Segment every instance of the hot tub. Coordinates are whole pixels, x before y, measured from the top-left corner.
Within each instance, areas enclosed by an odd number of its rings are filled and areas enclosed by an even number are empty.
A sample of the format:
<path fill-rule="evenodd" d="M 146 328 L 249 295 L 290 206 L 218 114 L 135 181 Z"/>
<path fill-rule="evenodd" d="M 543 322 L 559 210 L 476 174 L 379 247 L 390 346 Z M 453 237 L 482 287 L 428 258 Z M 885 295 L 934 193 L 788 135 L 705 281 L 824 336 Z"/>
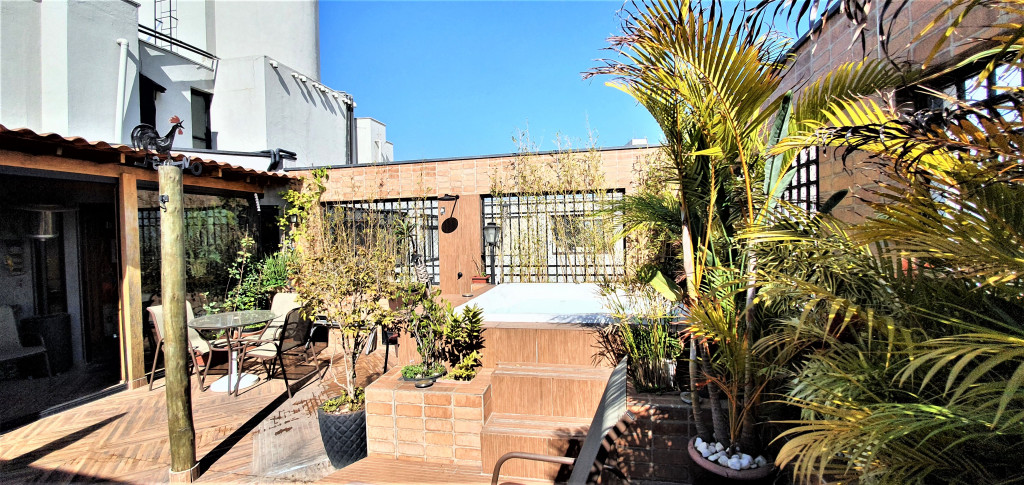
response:
<path fill-rule="evenodd" d="M 505 283 L 496 286 L 482 295 L 456 307 L 456 311 L 461 311 L 463 307 L 475 304 L 484 310 L 484 322 L 522 322 L 587 324 L 598 325 L 610 323 L 614 320 L 604 304 L 604 299 L 597 284 L 587 283 Z"/>

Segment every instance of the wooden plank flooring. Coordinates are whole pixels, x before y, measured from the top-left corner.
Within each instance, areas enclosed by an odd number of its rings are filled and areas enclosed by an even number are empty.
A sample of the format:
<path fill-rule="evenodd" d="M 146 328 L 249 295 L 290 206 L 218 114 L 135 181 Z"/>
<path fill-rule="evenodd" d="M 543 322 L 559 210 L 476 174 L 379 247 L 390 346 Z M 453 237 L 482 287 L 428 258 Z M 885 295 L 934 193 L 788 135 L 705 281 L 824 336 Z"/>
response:
<path fill-rule="evenodd" d="M 419 461 L 406 461 L 374 456 L 366 458 L 340 470 L 319 481 L 318 483 L 359 485 L 368 484 L 382 485 L 401 484 L 442 484 L 479 485 L 490 484 L 490 475 L 482 474 L 478 468 L 471 468 L 454 465 Z M 505 485 L 529 485 L 550 484 L 550 481 L 519 479 L 503 479 L 498 482 Z"/>
<path fill-rule="evenodd" d="M 86 483 L 90 482 L 145 483 L 167 482 L 170 463 L 166 411 L 165 391 L 162 379 L 158 379 L 152 392 L 147 387 L 122 392 L 49 416 L 0 436 L 0 483 Z M 257 456 L 265 450 L 277 447 L 289 440 L 311 438 L 293 436 L 294 418 L 316 421 L 315 406 L 323 397 L 337 394 L 337 386 L 330 377 L 307 384 L 293 399 L 288 398 L 283 380 L 278 377 L 243 390 L 238 397 L 210 391 L 201 392 L 194 377 L 192 381 L 193 414 L 196 431 L 197 456 L 202 472 L 199 481 L 210 483 L 239 482 L 253 483 L 274 480 L 253 467 L 254 462 L 262 462 L 267 469 L 274 458 Z M 368 380 L 380 374 L 383 362 L 383 346 L 377 352 L 360 360 L 360 380 Z M 312 368 L 295 369 L 289 364 L 289 378 L 297 377 Z M 256 445 L 260 440 L 273 440 L 278 446 Z M 319 445 L 318 434 L 311 445 Z M 210 375 L 208 383 L 220 376 Z"/>

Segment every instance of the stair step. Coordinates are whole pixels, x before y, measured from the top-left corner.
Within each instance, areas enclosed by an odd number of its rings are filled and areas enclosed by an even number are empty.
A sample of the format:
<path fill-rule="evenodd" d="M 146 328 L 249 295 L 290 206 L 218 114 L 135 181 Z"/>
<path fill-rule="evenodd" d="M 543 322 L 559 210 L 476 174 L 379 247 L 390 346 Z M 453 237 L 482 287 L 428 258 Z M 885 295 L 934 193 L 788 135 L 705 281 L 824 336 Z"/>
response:
<path fill-rule="evenodd" d="M 534 363 L 509 362 L 499 364 L 495 369 L 493 375 L 517 375 L 564 378 L 569 377 L 577 379 L 594 379 L 607 380 L 611 372 L 611 368 L 587 366 Z"/>
<path fill-rule="evenodd" d="M 496 324 L 485 322 L 483 335 L 488 350 L 483 355 L 482 363 L 485 368 L 492 368 L 505 363 L 514 362 L 540 363 L 583 366 L 601 365 L 607 367 L 614 367 L 614 363 L 603 357 L 605 348 L 602 344 L 601 330 L 597 327 L 580 326 L 568 323 L 552 324 Z"/>
<path fill-rule="evenodd" d="M 588 424 L 599 403 L 612 369 L 601 367 L 558 365 L 527 363 L 501 363 L 494 371 L 491 377 L 493 412 L 505 414 L 523 413 L 544 416 L 584 418 Z"/>
<path fill-rule="evenodd" d="M 492 433 L 519 434 L 527 434 L 541 436 L 564 437 L 581 437 L 585 436 L 592 420 L 584 418 L 536 415 L 530 415 L 503 413 L 493 413 L 485 424 L 485 429 Z"/>
<path fill-rule="evenodd" d="M 585 438 L 591 420 L 582 418 L 503 413 L 493 413 L 485 424 L 481 433 L 481 447 L 482 469 L 486 472 L 493 470 L 494 465 L 501 456 L 509 452 L 523 452 L 559 456 L 567 456 L 574 455 Z M 567 467 L 555 464 L 515 459 L 505 463 L 502 468 L 501 476 L 549 480 L 554 480 L 568 471 Z"/>

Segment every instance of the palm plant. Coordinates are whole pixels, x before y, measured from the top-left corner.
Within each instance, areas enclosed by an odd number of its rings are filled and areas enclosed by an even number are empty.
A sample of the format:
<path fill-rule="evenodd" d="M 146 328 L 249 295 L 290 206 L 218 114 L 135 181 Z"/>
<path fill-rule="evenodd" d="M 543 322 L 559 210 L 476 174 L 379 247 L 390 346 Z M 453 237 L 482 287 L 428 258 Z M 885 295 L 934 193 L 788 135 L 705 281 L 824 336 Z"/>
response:
<path fill-rule="evenodd" d="M 876 157 L 884 177 L 870 205 L 877 214 L 861 225 L 845 228 L 831 220 L 782 229 L 760 229 L 753 239 L 787 242 L 799 256 L 762 254 L 772 271 L 760 272 L 761 298 L 800 316 L 783 321 L 765 348 L 785 348 L 805 353 L 805 363 L 795 371 L 786 399 L 804 410 L 796 428 L 789 431 L 777 462 L 791 465 L 804 482 L 823 475 L 884 483 L 1010 483 L 1024 480 L 1019 464 L 1024 424 L 1024 333 L 1019 321 L 1024 312 L 1021 274 L 1024 257 L 1024 188 L 1021 184 L 1024 102 L 1024 89 L 999 87 L 985 100 L 907 114 L 867 99 L 850 100 L 826 110 L 825 121 L 805 123 L 805 130 L 780 142 L 773 153 L 816 145 L 840 146 Z M 1021 29 L 997 37 L 1003 44 L 987 52 L 1011 64 L 1018 63 Z M 970 7 L 993 2 L 952 2 Z"/>
<path fill-rule="evenodd" d="M 755 362 L 749 348 L 760 336 L 759 324 L 752 311 L 753 294 L 744 295 L 756 267 L 752 243 L 736 239 L 741 228 L 755 225 L 779 210 L 776 201 L 793 173 L 789 170 L 795 151 L 768 157 L 763 155 L 771 131 L 775 139 L 802 124 L 788 122 L 789 96 L 776 94 L 782 77 L 779 60 L 786 44 L 771 32 L 726 17 L 721 9 L 704 11 L 680 1 L 654 0 L 643 3 L 639 11 L 625 13 L 623 35 L 611 38 L 612 50 L 621 57 L 587 73 L 617 76 L 611 85 L 631 95 L 656 118 L 665 136 L 662 182 L 676 197 L 671 203 L 658 193 L 628 196 L 610 209 L 624 213 L 625 231 L 678 224 L 678 233 L 682 289 L 656 271 L 651 281 L 670 298 L 685 304 L 690 359 L 691 393 L 698 435 L 710 441 L 712 429 L 703 420 L 696 383 L 707 382 L 715 438 L 733 448 L 740 444 L 745 451 L 757 451 L 754 429 L 760 392 L 767 381 L 754 371 Z M 807 113 L 871 91 L 896 79 L 882 62 L 843 65 L 792 103 L 794 112 Z M 724 414 L 718 402 L 724 395 L 730 404 Z M 667 207 L 678 211 L 678 217 L 668 218 Z M 779 120 L 772 130 L 768 127 L 773 118 Z"/>

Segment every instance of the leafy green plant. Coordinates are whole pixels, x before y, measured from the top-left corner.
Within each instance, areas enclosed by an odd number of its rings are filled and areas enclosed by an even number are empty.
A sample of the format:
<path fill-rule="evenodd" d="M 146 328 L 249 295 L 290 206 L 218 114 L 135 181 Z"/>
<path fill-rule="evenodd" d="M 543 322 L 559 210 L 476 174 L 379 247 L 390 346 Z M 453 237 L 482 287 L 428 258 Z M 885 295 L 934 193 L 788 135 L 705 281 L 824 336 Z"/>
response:
<path fill-rule="evenodd" d="M 275 253 L 265 258 L 260 265 L 261 286 L 265 292 L 276 291 L 286 288 L 290 286 L 290 281 L 293 275 L 290 266 L 291 265 L 292 253 L 287 249 Z"/>
<path fill-rule="evenodd" d="M 314 180 L 306 184 L 302 194 L 287 194 L 287 200 L 308 202 L 309 212 L 303 215 L 302 230 L 295 242 L 295 255 L 292 265 L 296 275 L 294 280 L 297 293 L 310 317 L 321 314 L 341 327 L 330 330 L 337 343 L 343 358 L 332 354 L 330 369 L 336 379 L 352 396 L 356 387 L 356 365 L 364 347 L 380 328 L 389 329 L 395 324 L 396 313 L 380 302 L 394 295 L 398 285 L 395 272 L 397 257 L 395 231 L 389 224 L 389 219 L 380 213 L 352 208 L 336 208 L 329 210 L 317 202 L 325 189 L 327 180 L 326 170 L 313 172 Z M 339 379 L 337 369 L 340 362 L 344 379 Z"/>
<path fill-rule="evenodd" d="M 361 387 L 357 387 L 351 393 L 347 390 L 342 389 L 341 395 L 327 400 L 320 405 L 320 409 L 327 413 L 355 412 L 361 410 L 365 404 L 365 390 Z"/>
<path fill-rule="evenodd" d="M 424 377 L 428 375 L 428 373 L 424 365 L 420 364 L 411 364 L 403 367 L 401 371 L 402 376 L 406 379 L 410 380 Z"/>
<path fill-rule="evenodd" d="M 478 368 L 481 364 L 481 356 L 479 352 L 475 350 L 468 354 L 454 366 L 448 375 L 451 379 L 463 381 L 470 381 L 476 376 Z"/>

